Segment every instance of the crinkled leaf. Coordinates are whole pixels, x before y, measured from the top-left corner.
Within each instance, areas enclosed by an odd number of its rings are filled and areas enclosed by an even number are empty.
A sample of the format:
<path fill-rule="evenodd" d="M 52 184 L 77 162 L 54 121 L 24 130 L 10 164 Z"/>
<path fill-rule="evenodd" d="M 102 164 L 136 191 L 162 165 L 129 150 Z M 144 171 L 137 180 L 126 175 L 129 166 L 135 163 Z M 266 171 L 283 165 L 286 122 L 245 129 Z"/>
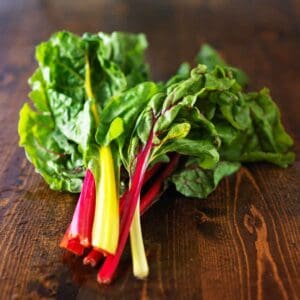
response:
<path fill-rule="evenodd" d="M 236 162 L 232 162 L 220 161 L 213 170 L 206 170 L 200 167 L 198 159 L 192 158 L 187 161 L 185 167 L 178 171 L 171 177 L 171 181 L 175 184 L 177 191 L 186 196 L 189 197 L 205 198 L 212 192 L 213 192 L 221 180 L 226 176 L 228 176 L 236 172 L 240 167 L 240 163 Z"/>
<path fill-rule="evenodd" d="M 198 162 L 201 167 L 205 169 L 212 169 L 216 165 L 219 160 L 219 154 L 215 145 L 210 142 L 206 140 L 193 140 L 181 138 L 182 139 L 174 139 L 171 143 L 167 143 L 163 146 L 153 151 L 153 159 L 167 153 L 172 152 L 176 152 L 188 156 L 193 156 L 198 158 Z"/>
<path fill-rule="evenodd" d="M 256 162 L 263 161 L 272 163 L 284 168 L 288 167 L 290 165 L 294 162 L 295 158 L 295 153 L 291 152 L 281 153 L 276 153 L 260 151 L 250 151 L 252 152 L 247 152 L 243 153 L 240 159 L 243 162 Z"/>
<path fill-rule="evenodd" d="M 177 83 L 170 88 L 163 92 L 158 93 L 150 100 L 137 121 L 129 146 L 128 156 L 127 160 L 125 159 L 124 165 L 130 166 L 134 165 L 134 162 L 138 153 L 144 146 L 150 138 L 153 139 L 148 165 L 154 160 L 157 160 L 170 152 L 176 152 L 187 155 L 197 156 L 203 168 L 213 168 L 219 160 L 219 154 L 217 150 L 218 143 L 215 144 L 214 128 L 206 118 L 197 110 L 193 111 L 193 118 L 183 118 L 187 116 L 186 111 L 193 108 L 196 103 L 199 96 L 205 88 L 205 75 L 206 67 L 200 66 L 193 70 L 191 76 L 187 79 Z M 207 128 L 206 132 L 207 136 L 202 136 L 194 134 L 189 135 L 194 129 L 201 126 Z"/>
<path fill-rule="evenodd" d="M 175 75 L 170 78 L 166 83 L 166 87 L 169 87 L 174 84 L 186 79 L 190 76 L 190 72 L 191 68 L 189 64 L 187 63 L 182 63 L 179 67 Z"/>
<path fill-rule="evenodd" d="M 276 105 L 272 100 L 267 89 L 263 89 L 258 93 L 243 94 L 238 94 L 239 99 L 233 106 L 228 116 L 221 107 L 225 104 L 220 104 L 219 108 L 222 114 L 215 116 L 212 120 L 222 141 L 222 146 L 220 150 L 221 156 L 224 160 L 237 161 L 267 161 L 278 165 L 282 167 L 286 167 L 294 161 L 294 154 L 290 152 L 293 142 L 291 138 L 286 132 L 281 122 L 279 110 Z"/>
<path fill-rule="evenodd" d="M 111 98 L 103 110 L 101 114 L 101 120 L 96 134 L 96 138 L 97 142 L 101 145 L 106 145 L 115 139 L 121 136 L 118 142 L 122 143 L 125 139 L 127 135 L 131 135 L 131 132 L 135 125 L 136 120 L 138 117 L 141 111 L 145 106 L 151 97 L 159 91 L 159 87 L 155 83 L 149 82 L 144 82 L 132 88 L 117 96 Z M 121 124 L 122 119 L 122 124 L 123 130 L 119 132 L 119 134 L 114 136 L 114 138 L 110 138 L 110 128 L 117 118 L 121 120 L 117 121 Z"/>
<path fill-rule="evenodd" d="M 280 119 L 280 113 L 278 108 L 271 98 L 268 89 L 264 89 L 257 93 L 253 93 L 248 95 L 248 100 L 250 103 L 250 109 L 254 127 L 257 134 L 260 140 L 261 145 L 263 150 L 271 152 L 284 152 L 288 151 L 293 144 L 293 140 L 285 131 Z"/>
<path fill-rule="evenodd" d="M 20 137 L 20 146 L 25 147 L 26 151 L 27 157 L 35 167 L 37 172 L 41 174 L 53 190 L 66 190 L 72 192 L 79 192 L 81 188 L 82 178 L 84 175 L 82 156 L 77 149 L 77 145 L 67 140 L 65 136 L 55 129 L 55 125 L 50 115 L 38 113 L 32 110 L 28 104 L 26 103 L 20 112 L 20 120 L 18 130 Z"/>
<path fill-rule="evenodd" d="M 24 147 L 28 158 L 32 161 L 38 171 L 54 189 L 63 189 L 75 192 L 80 190 L 83 169 L 83 165 L 97 164 L 98 146 L 95 141 L 95 115 L 98 115 L 111 97 L 144 80 L 148 77 L 148 67 L 144 61 L 144 53 L 147 43 L 144 35 L 129 34 L 117 32 L 110 34 L 84 34 L 82 38 L 65 30 L 52 35 L 49 40 L 40 44 L 35 51 L 39 66 L 29 81 L 32 90 L 29 95 L 37 111 L 32 111 L 26 103 L 21 112 L 19 125 L 20 145 Z M 109 137 L 113 139 L 120 134 L 120 124 L 116 120 L 110 128 Z M 41 128 L 42 124 L 41 120 L 48 123 L 47 131 Z M 38 152 L 35 146 L 39 143 L 42 148 Z M 48 160 L 49 152 L 56 156 Z M 39 134 L 39 129 L 44 133 L 43 138 Z M 73 174 L 78 168 L 81 172 Z M 43 155 L 45 162 L 41 164 Z M 53 150 L 54 145 L 59 148 Z"/>
<path fill-rule="evenodd" d="M 196 60 L 197 64 L 203 64 L 207 66 L 209 70 L 213 70 L 215 66 L 219 65 L 220 66 L 228 66 L 230 71 L 231 71 L 232 75 L 237 81 L 243 87 L 247 85 L 249 80 L 246 74 L 241 70 L 237 68 L 229 66 L 226 63 L 221 57 L 220 55 L 214 48 L 207 44 L 203 44 L 201 48 L 197 55 Z"/>
<path fill-rule="evenodd" d="M 103 33 L 99 34 L 105 42 L 106 46 L 110 48 L 108 52 L 111 54 L 105 59 L 115 62 L 116 65 L 120 66 L 120 68 L 126 77 L 127 86 L 128 88 L 133 87 L 138 83 L 143 81 L 148 78 L 148 66 L 145 62 L 144 54 L 146 49 L 148 46 L 147 40 L 144 34 L 132 34 L 120 32 L 114 32 L 110 35 Z"/>

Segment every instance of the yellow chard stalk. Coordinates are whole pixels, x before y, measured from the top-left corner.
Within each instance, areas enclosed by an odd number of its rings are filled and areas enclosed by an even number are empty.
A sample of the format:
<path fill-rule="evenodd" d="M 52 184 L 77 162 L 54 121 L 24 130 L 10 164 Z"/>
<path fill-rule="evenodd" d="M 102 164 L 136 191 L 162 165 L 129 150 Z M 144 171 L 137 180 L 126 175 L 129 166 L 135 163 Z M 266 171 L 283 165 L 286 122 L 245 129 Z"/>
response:
<path fill-rule="evenodd" d="M 96 203 L 92 237 L 92 246 L 97 249 L 102 250 L 111 254 L 115 253 L 117 247 L 119 234 L 119 204 L 114 169 L 113 157 L 109 146 L 104 146 L 99 149 L 100 161 L 100 179 L 96 187 Z"/>
<path fill-rule="evenodd" d="M 114 164 L 111 148 L 108 146 L 102 146 L 99 150 L 99 158 L 100 170 L 95 170 L 94 174 L 96 185 L 96 200 L 95 211 L 92 235 L 92 246 L 97 249 L 111 254 L 115 253 L 117 247 L 119 235 L 119 207 L 118 194 L 115 175 Z M 90 68 L 88 56 L 86 56 L 85 88 L 88 99 L 92 102 L 91 109 L 96 125 L 99 124 L 100 119 L 92 90 Z"/>
<path fill-rule="evenodd" d="M 149 269 L 147 260 L 144 247 L 142 234 L 140 220 L 140 201 L 138 201 L 136 209 L 133 218 L 130 230 L 130 239 L 131 251 L 133 263 L 133 270 L 134 276 L 140 279 L 143 279 L 147 277 L 149 273 Z"/>

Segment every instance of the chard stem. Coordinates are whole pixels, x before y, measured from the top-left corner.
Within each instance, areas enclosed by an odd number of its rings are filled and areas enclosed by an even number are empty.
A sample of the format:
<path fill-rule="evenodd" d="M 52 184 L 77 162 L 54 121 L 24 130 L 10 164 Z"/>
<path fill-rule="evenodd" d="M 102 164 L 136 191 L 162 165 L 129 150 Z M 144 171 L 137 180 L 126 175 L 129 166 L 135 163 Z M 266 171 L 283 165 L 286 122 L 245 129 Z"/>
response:
<path fill-rule="evenodd" d="M 133 270 L 134 276 L 140 279 L 143 279 L 147 277 L 149 273 L 149 269 L 145 252 L 142 234 L 140 220 L 140 212 L 139 201 L 138 201 L 133 218 L 130 230 L 130 239 L 131 249 L 133 264 Z"/>
<path fill-rule="evenodd" d="M 69 238 L 79 238 L 81 245 L 85 247 L 89 247 L 91 243 L 91 235 L 93 223 L 95 207 L 95 184 L 93 175 L 91 171 L 87 170 L 84 180 L 83 185 L 78 202 L 77 203 L 69 229 Z"/>
<path fill-rule="evenodd" d="M 92 89 L 91 78 L 90 64 L 89 61 L 88 56 L 86 53 L 85 60 L 85 82 L 84 84 L 85 88 L 85 92 L 89 101 L 91 101 L 91 108 L 92 112 L 96 125 L 100 124 L 99 123 L 99 116 L 95 101 L 93 91 Z"/>
<path fill-rule="evenodd" d="M 99 150 L 100 173 L 96 188 L 96 204 L 94 220 L 92 232 L 92 245 L 97 249 L 113 254 L 116 250 L 119 232 L 119 207 L 117 192 L 117 188 L 112 154 L 109 146 L 102 146 Z M 91 82 L 91 73 L 88 55 L 86 53 L 85 62 L 85 90 L 88 100 L 91 101 L 91 109 L 96 126 L 99 124 L 100 119 L 96 104 Z"/>
<path fill-rule="evenodd" d="M 98 251 L 94 249 L 93 248 L 83 260 L 83 264 L 86 265 L 92 265 L 90 266 L 95 267 L 100 261 L 104 256 L 104 254 L 103 253 Z"/>
<path fill-rule="evenodd" d="M 177 154 L 175 154 L 171 156 L 171 160 L 170 161 L 160 174 L 155 180 L 151 186 L 147 191 L 142 197 L 140 203 L 140 214 L 142 215 L 160 196 L 163 192 L 164 184 L 165 179 L 169 177 L 175 169 L 177 166 L 179 159 L 180 156 Z"/>
<path fill-rule="evenodd" d="M 115 255 L 108 255 L 103 265 L 98 274 L 97 279 L 99 283 L 107 283 L 111 282 L 117 268 L 127 240 L 129 232 L 133 217 L 140 194 L 145 174 L 148 164 L 148 160 L 153 144 L 153 132 L 151 132 L 150 136 L 144 148 L 137 157 L 137 161 L 135 171 L 133 175 L 132 184 L 126 196 L 128 200 L 124 206 L 124 210 L 123 215 L 121 220 L 120 233 L 120 238 L 117 249 Z"/>
<path fill-rule="evenodd" d="M 110 147 L 108 146 L 104 146 L 99 149 L 100 161 L 100 177 L 99 182 L 96 187 L 96 204 L 93 228 L 92 233 L 92 246 L 98 250 L 102 250 L 113 255 L 115 252 L 118 244 L 119 230 L 119 203 L 117 193 L 113 159 Z"/>
<path fill-rule="evenodd" d="M 62 240 L 61 241 L 59 246 L 62 248 L 64 248 L 69 251 L 76 255 L 81 256 L 83 255 L 84 251 L 84 246 L 81 245 L 80 242 L 79 238 L 70 238 L 69 235 L 70 230 L 70 226 L 69 226 Z"/>

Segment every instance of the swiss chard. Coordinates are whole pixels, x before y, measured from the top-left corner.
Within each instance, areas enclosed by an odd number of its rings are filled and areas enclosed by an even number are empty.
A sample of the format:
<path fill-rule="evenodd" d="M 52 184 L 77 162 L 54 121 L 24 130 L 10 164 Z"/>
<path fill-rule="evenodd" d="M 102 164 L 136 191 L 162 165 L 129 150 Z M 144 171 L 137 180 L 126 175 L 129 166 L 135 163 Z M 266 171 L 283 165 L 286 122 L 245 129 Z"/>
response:
<path fill-rule="evenodd" d="M 200 64 L 192 69 L 188 63 L 182 64 L 176 74 L 164 84 L 148 81 L 148 67 L 144 60 L 144 53 L 147 43 L 144 36 L 117 32 L 110 34 L 85 34 L 81 37 L 65 31 L 54 34 L 48 41 L 37 46 L 36 57 L 40 65 L 29 81 L 32 90 L 29 96 L 32 101 L 33 108 L 26 102 L 21 110 L 19 125 L 20 145 L 24 147 L 28 158 L 52 189 L 74 192 L 81 191 L 72 220 L 61 242 L 60 246 L 80 256 L 87 254 L 82 262 L 95 266 L 105 260 L 98 274 L 98 282 L 111 282 L 130 233 L 130 239 L 134 276 L 145 279 L 149 270 L 142 237 L 140 217 L 162 193 L 169 182 L 173 182 L 178 192 L 189 197 L 205 198 L 216 188 L 223 177 L 233 174 L 239 169 L 242 162 L 251 161 L 268 161 L 285 168 L 294 161 L 294 155 L 290 150 L 293 142 L 281 123 L 279 111 L 266 88 L 257 93 L 244 92 L 248 79 L 243 71 L 228 65 L 212 47 L 204 45 L 198 54 L 196 61 Z"/>

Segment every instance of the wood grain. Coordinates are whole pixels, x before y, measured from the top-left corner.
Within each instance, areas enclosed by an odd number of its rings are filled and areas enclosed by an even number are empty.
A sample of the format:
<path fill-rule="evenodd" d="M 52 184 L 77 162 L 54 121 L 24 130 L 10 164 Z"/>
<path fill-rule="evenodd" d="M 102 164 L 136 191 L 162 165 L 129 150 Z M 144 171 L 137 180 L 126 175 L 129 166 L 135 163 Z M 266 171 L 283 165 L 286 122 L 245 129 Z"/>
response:
<path fill-rule="evenodd" d="M 217 190 L 207 200 L 185 199 L 170 189 L 162 198 L 144 217 L 142 223 L 151 272 L 148 281 L 136 281 L 132 275 L 130 257 L 128 248 L 121 263 L 116 281 L 110 286 L 101 286 L 96 283 L 96 270 L 82 266 L 81 260 L 65 253 L 58 248 L 58 242 L 71 218 L 77 196 L 51 191 L 26 160 L 22 149 L 18 148 L 17 124 L 18 112 L 28 93 L 27 79 L 34 69 L 34 46 L 53 32 L 64 28 L 79 33 L 86 32 L 121 30 L 147 33 L 150 44 L 148 59 L 152 66 L 152 75 L 156 80 L 165 79 L 176 70 L 179 63 L 184 60 L 192 60 L 201 42 L 209 42 L 216 46 L 230 62 L 243 68 L 252 78 L 251 88 L 258 89 L 265 85 L 270 87 L 273 95 L 281 109 L 284 123 L 295 140 L 295 149 L 298 156 L 300 152 L 300 107 L 299 103 L 300 65 L 299 55 L 300 43 L 300 3 L 294 0 L 229 1 L 221 0 L 197 1 L 193 0 L 179 1 L 132 1 L 87 0 L 83 1 L 35 0 L 0 0 L 0 119 L 2 127 L 0 131 L 0 299 L 246 299 L 300 299 L 300 224 L 299 220 L 300 212 L 300 163 L 298 158 L 292 167 L 283 170 L 267 164 L 246 165 L 235 175 L 222 181 Z"/>

